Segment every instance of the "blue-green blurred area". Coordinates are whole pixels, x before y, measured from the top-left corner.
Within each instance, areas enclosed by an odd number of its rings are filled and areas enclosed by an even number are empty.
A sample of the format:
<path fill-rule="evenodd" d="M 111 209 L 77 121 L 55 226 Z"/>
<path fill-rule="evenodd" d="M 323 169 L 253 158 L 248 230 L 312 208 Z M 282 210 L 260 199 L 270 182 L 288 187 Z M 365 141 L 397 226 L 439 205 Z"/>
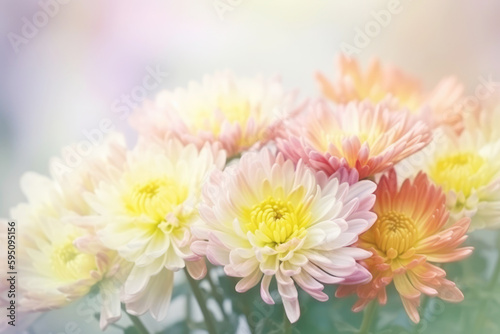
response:
<path fill-rule="evenodd" d="M 186 85 L 189 80 L 200 80 L 204 74 L 228 68 L 243 76 L 281 74 L 287 88 L 301 88 L 303 97 L 318 95 L 312 74 L 319 69 L 333 77 L 333 60 L 342 43 L 352 43 L 358 27 L 362 29 L 373 17 L 373 12 L 387 9 L 389 1 L 261 0 L 241 0 L 221 17 L 210 0 L 105 0 L 65 1 L 35 35 L 15 48 L 7 37 L 9 33 L 22 34 L 23 24 L 41 10 L 40 0 L 1 0 L 0 5 L 0 157 L 0 217 L 8 217 L 10 208 L 23 200 L 18 181 L 24 172 L 31 171 L 47 174 L 49 158 L 58 154 L 63 146 L 84 139 L 83 131 L 96 128 L 102 118 L 110 118 L 117 129 L 125 132 L 131 143 L 135 139 L 126 121 L 119 119 L 111 111 L 112 103 L 141 83 L 148 67 L 160 66 L 169 75 L 157 88 L 147 93 L 151 99 L 159 89 Z M 356 55 L 365 65 L 372 56 L 395 64 L 420 77 L 425 87 L 433 87 L 443 76 L 458 75 L 472 95 L 481 75 L 500 82 L 500 43 L 498 39 L 500 1 L 447 0 L 432 2 L 400 0 L 402 10 Z M 500 289 L 491 280 L 498 258 L 498 232 L 478 231 L 471 234 L 467 243 L 477 248 L 474 254 L 462 262 L 443 266 L 465 294 L 465 302 L 454 305 L 432 299 L 424 302 L 421 326 L 415 326 L 410 323 L 395 292 L 391 291 L 388 305 L 378 308 L 372 333 L 500 333 Z M 355 299 L 336 300 L 321 303 L 301 294 L 302 317 L 293 329 L 293 333 L 357 333 L 363 316 L 349 311 Z M 43 315 L 20 315 L 19 321 L 26 325 L 16 329 L 18 333 L 42 334 L 71 333 L 74 321 L 82 333 L 97 333 L 97 320 L 78 314 L 79 306 L 88 302 L 84 299 L 63 310 L 56 310 Z M 227 304 L 253 313 L 256 333 L 283 333 L 282 305 L 268 306 L 261 301 L 256 288 L 244 295 L 233 293 L 234 281 L 221 277 L 220 285 L 228 299 Z M 159 324 L 146 316 L 145 322 L 154 332 L 177 333 L 203 333 L 200 311 L 195 309 L 193 319 L 185 320 L 186 310 L 193 308 L 183 287 L 181 274 L 176 291 L 179 296 L 173 301 L 167 321 Z M 250 333 L 244 319 L 232 317 L 229 323 L 238 325 L 238 333 Z M 126 329 L 131 322 L 125 317 L 117 325 Z M 221 324 L 221 333 L 232 333 L 232 327 Z M 108 333 L 123 333 L 122 328 L 110 327 Z M 334 295 L 334 288 L 328 288 L 330 297 Z M 216 309 L 213 300 L 208 307 Z"/>

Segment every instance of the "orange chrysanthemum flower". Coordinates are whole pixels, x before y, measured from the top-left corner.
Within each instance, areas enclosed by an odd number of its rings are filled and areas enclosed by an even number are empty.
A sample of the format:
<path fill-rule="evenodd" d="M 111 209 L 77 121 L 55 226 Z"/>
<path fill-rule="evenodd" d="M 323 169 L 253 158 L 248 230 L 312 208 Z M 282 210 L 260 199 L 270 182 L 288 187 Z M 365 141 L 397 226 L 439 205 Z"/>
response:
<path fill-rule="evenodd" d="M 459 133 L 463 127 L 463 121 L 460 100 L 463 96 L 464 86 L 454 77 L 443 78 L 430 93 L 424 91 L 419 80 L 394 66 L 388 65 L 382 66 L 377 59 L 373 59 L 364 73 L 356 60 L 345 55 L 340 55 L 337 59 L 337 67 L 339 74 L 335 81 L 330 81 L 322 73 L 317 73 L 316 77 L 323 95 L 334 102 L 345 104 L 351 101 L 361 101 L 367 99 L 374 103 L 388 100 L 395 110 L 406 108 L 414 113 L 419 115 L 432 126 L 448 125 Z"/>
<path fill-rule="evenodd" d="M 342 297 L 356 292 L 359 298 L 353 307 L 353 312 L 361 311 L 372 299 L 378 299 L 380 304 L 385 304 L 387 299 L 386 286 L 393 281 L 406 311 L 413 322 L 418 323 L 420 319 L 418 309 L 421 294 L 436 296 L 446 301 L 459 303 L 465 297 L 452 281 L 447 280 L 445 270 L 431 263 L 443 263 L 461 260 L 471 254 L 473 247 L 456 248 L 467 238 L 465 234 L 469 226 L 470 218 L 463 218 L 448 228 L 444 227 L 450 214 L 446 208 L 446 198 L 441 189 L 432 184 L 424 173 L 419 173 L 413 182 L 407 178 L 398 191 L 396 171 L 392 170 L 381 178 L 376 194 L 376 203 L 373 209 L 378 216 L 376 223 L 361 236 L 357 246 L 371 251 L 373 256 L 363 262 L 373 276 L 373 280 L 366 285 L 340 286 L 336 293 L 337 297 Z"/>

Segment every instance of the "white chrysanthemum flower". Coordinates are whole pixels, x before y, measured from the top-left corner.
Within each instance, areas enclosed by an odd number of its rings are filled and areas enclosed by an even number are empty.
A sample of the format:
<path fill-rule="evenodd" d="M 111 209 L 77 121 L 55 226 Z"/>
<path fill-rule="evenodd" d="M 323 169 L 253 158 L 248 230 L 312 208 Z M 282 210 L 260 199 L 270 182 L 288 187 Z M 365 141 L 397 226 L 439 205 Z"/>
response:
<path fill-rule="evenodd" d="M 274 304 L 268 289 L 272 278 L 276 277 L 279 292 L 282 298 L 286 313 L 291 322 L 297 321 L 300 315 L 296 284 L 313 297 L 324 302 L 329 298 L 323 291 L 323 284 L 351 284 L 367 282 L 371 277 L 367 270 L 355 261 L 369 257 L 372 253 L 350 246 L 358 240 L 358 235 L 368 229 L 375 221 L 376 215 L 370 211 L 375 201 L 373 193 L 376 187 L 372 181 L 361 181 L 350 185 L 354 178 L 343 170 L 329 177 L 322 172 L 316 172 L 299 162 L 297 166 L 280 154 L 276 157 L 265 148 L 262 152 L 245 154 L 237 164 L 226 168 L 225 172 L 214 172 L 204 189 L 204 203 L 199 207 L 205 225 L 197 225 L 193 231 L 201 240 L 195 241 L 192 248 L 196 253 L 206 255 L 211 263 L 223 266 L 227 275 L 242 278 L 235 287 L 238 292 L 244 292 L 261 282 L 261 296 L 266 303 Z"/>
<path fill-rule="evenodd" d="M 101 182 L 95 193 L 87 195 L 87 201 L 100 215 L 93 217 L 99 238 L 108 247 L 117 251 L 125 259 L 133 263 L 133 268 L 125 283 L 123 300 L 126 304 L 128 313 L 139 315 L 149 311 L 154 318 L 159 320 L 165 318 L 173 287 L 173 271 L 186 267 L 193 278 L 200 279 L 206 274 L 205 261 L 190 250 L 192 238 L 190 227 L 199 221 L 198 209 L 202 184 L 208 173 L 215 168 L 223 168 L 225 161 L 225 153 L 207 144 L 200 150 L 193 144 L 183 146 L 178 140 L 169 140 L 163 145 L 157 145 L 150 142 L 140 142 L 136 148 L 128 154 L 122 170 L 115 170 L 109 181 Z"/>
<path fill-rule="evenodd" d="M 419 170 L 423 170 L 435 184 L 442 187 L 447 196 L 447 206 L 450 211 L 450 225 L 464 217 L 471 217 L 470 230 L 486 228 L 500 228 L 500 140 L 489 140 L 490 134 L 484 132 L 479 128 L 466 127 L 461 135 L 444 131 L 437 131 L 434 136 L 434 140 L 427 148 L 406 160 L 401 162 L 397 167 L 398 174 L 403 177 L 408 177 L 416 174 Z"/>
<path fill-rule="evenodd" d="M 127 265 L 112 251 L 104 247 L 96 238 L 90 229 L 74 225 L 70 222 L 94 213 L 83 199 L 83 191 L 92 191 L 94 186 L 105 176 L 92 168 L 95 161 L 108 158 L 114 161 L 125 149 L 122 138 L 114 136 L 107 140 L 88 157 L 70 171 L 55 176 L 56 181 L 34 173 L 26 173 L 21 180 L 21 187 L 29 202 L 20 204 L 11 210 L 11 215 L 18 225 L 18 250 L 20 277 L 19 286 L 21 294 L 20 305 L 23 311 L 44 311 L 62 307 L 87 294 L 95 287 L 99 292 L 102 303 L 101 312 L 101 329 L 120 318 L 120 275 L 127 271 Z M 50 167 L 54 170 L 54 164 L 59 162 L 54 162 Z"/>

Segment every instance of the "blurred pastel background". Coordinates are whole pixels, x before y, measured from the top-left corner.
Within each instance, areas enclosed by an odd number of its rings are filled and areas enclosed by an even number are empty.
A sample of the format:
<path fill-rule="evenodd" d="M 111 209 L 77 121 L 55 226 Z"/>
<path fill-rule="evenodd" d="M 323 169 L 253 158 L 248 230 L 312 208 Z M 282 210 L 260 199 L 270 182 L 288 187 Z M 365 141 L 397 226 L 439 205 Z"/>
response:
<path fill-rule="evenodd" d="M 333 60 L 343 42 L 353 44 L 356 27 L 364 29 L 365 24 L 373 19 L 372 12 L 388 8 L 389 0 L 360 1 L 296 0 L 241 0 L 221 17 L 212 0 L 120 0 L 61 1 L 53 16 L 34 36 L 18 46 L 17 53 L 8 37 L 9 33 L 21 34 L 24 17 L 30 20 L 41 9 L 39 0 L 2 0 L 0 6 L 0 194 L 0 216 L 7 217 L 9 208 L 23 199 L 17 182 L 21 176 L 27 170 L 48 173 L 47 164 L 50 157 L 58 154 L 64 145 L 84 139 L 83 131 L 98 128 L 101 119 L 110 118 L 116 128 L 130 133 L 127 122 L 111 112 L 113 103 L 123 94 L 128 94 L 141 83 L 148 70 L 158 68 L 168 73 L 158 88 L 148 91 L 150 98 L 160 89 L 186 85 L 189 80 L 199 80 L 204 74 L 223 69 L 232 69 L 236 74 L 246 76 L 280 74 L 287 88 L 301 88 L 302 97 L 319 94 L 312 76 L 317 69 L 334 76 Z M 395 64 L 420 77 L 426 87 L 432 87 L 441 77 L 454 74 L 465 83 L 468 93 L 472 94 L 481 77 L 500 81 L 500 2 L 461 0 L 423 1 L 400 0 L 401 12 L 392 16 L 390 23 L 356 55 L 365 65 L 373 55 Z M 31 333 L 66 333 L 64 322 L 56 321 L 62 316 L 75 319 L 85 333 L 93 333 L 97 323 L 88 323 L 75 315 L 75 307 L 45 315 L 30 329 Z M 109 333 L 120 332 L 110 328 Z"/>

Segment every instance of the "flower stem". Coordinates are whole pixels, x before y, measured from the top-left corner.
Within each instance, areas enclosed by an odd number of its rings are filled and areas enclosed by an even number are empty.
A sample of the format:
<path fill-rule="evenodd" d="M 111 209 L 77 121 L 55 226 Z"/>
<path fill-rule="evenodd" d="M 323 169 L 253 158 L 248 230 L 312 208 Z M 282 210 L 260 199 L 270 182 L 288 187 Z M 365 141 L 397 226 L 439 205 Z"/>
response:
<path fill-rule="evenodd" d="M 372 301 L 367 307 L 364 312 L 362 323 L 359 332 L 359 334 L 368 334 L 370 329 L 372 325 L 373 320 L 375 316 L 377 308 L 377 303 L 376 301 Z"/>
<path fill-rule="evenodd" d="M 292 327 L 291 323 L 288 318 L 286 314 L 284 314 L 283 322 L 284 334 L 292 334 Z"/>
<path fill-rule="evenodd" d="M 241 307 L 241 311 L 242 311 L 244 315 L 251 333 L 254 333 L 255 329 L 255 325 L 253 321 L 251 321 L 250 314 L 250 309 L 247 304 L 243 303 L 242 303 Z"/>
<path fill-rule="evenodd" d="M 143 334 L 149 334 L 149 332 L 145 326 L 140 319 L 136 316 L 129 314 L 128 315 L 138 333 Z"/>
<path fill-rule="evenodd" d="M 218 304 L 225 319 L 228 320 L 228 316 L 225 311 L 224 308 L 224 298 L 218 293 L 218 289 L 214 282 L 213 281 L 210 275 L 210 271 L 209 271 L 206 276 L 207 279 L 210 285 L 212 291 L 214 295 L 214 297 Z"/>
<path fill-rule="evenodd" d="M 208 309 L 206 303 L 203 293 L 198 284 L 189 274 L 186 269 L 185 271 L 186 277 L 190 285 L 192 291 L 198 303 L 204 318 L 209 334 L 217 334 L 215 323 L 211 313 Z"/>

